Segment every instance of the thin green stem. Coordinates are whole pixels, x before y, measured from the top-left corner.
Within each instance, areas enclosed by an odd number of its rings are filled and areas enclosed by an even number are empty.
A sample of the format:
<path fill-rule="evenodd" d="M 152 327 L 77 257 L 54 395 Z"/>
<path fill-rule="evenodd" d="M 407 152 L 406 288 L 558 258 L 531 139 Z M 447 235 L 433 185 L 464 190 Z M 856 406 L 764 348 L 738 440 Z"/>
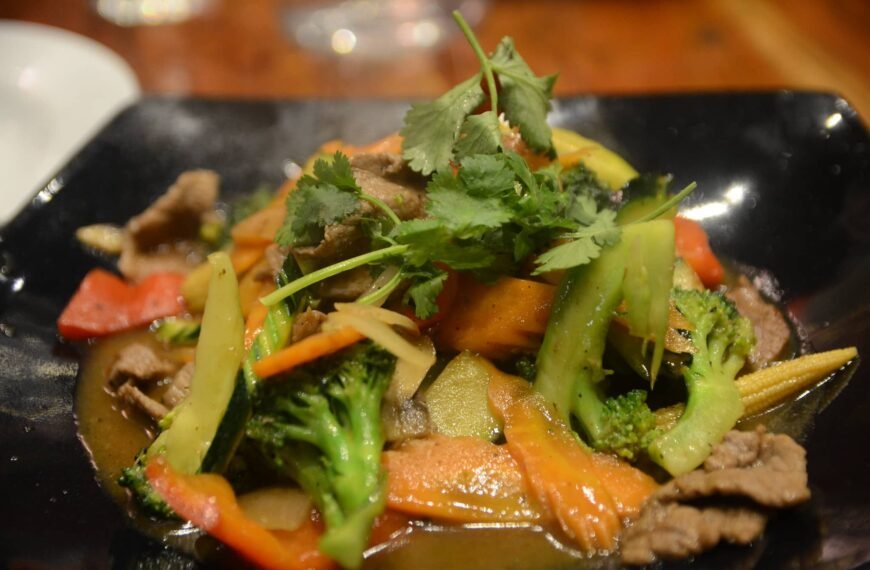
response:
<path fill-rule="evenodd" d="M 656 209 L 632 223 L 634 224 L 641 223 L 653 220 L 657 218 L 672 208 L 677 205 L 697 188 L 697 182 L 692 182 L 682 190 Z"/>
<path fill-rule="evenodd" d="M 345 260 L 315 271 L 293 281 L 260 299 L 264 305 L 272 305 L 310 286 L 328 278 L 358 267 L 379 261 L 387 258 L 404 254 L 411 247 L 407 245 L 396 245 L 370 252 Z"/>
<path fill-rule="evenodd" d="M 385 213 L 395 227 L 402 222 L 391 207 L 382 200 L 372 195 L 361 192 L 359 194 L 359 198 L 370 203 Z"/>
<path fill-rule="evenodd" d="M 383 286 L 372 292 L 357 299 L 356 303 L 367 304 L 375 304 L 389 296 L 398 286 L 402 282 L 403 276 L 401 271 L 397 271 Z"/>
<path fill-rule="evenodd" d="M 492 111 L 498 117 L 498 95 L 494 75 L 490 61 L 467 22 L 457 9 L 451 14 L 458 25 L 475 53 L 481 65 L 482 70 L 486 79 L 490 96 Z"/>

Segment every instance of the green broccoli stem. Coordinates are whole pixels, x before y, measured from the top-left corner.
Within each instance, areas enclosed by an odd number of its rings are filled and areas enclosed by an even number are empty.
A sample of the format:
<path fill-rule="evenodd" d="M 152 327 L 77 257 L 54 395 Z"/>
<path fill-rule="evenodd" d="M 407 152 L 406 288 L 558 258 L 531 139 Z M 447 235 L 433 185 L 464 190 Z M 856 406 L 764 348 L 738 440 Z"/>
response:
<path fill-rule="evenodd" d="M 324 518 L 326 529 L 320 543 L 320 550 L 348 569 L 360 566 L 374 520 L 386 505 L 386 476 L 380 461 L 384 440 L 380 423 L 381 400 L 393 374 L 395 357 L 367 342 L 336 358 L 327 369 L 319 368 L 297 372 L 300 376 L 269 387 L 259 400 L 260 409 L 248 424 L 247 434 L 260 448 L 279 473 L 291 475 L 311 497 Z"/>
<path fill-rule="evenodd" d="M 602 362 L 607 332 L 615 310 L 621 299 L 621 290 L 625 267 L 625 251 L 619 245 L 602 251 L 599 258 L 586 265 L 568 269 L 555 297 L 553 310 L 537 360 L 537 372 L 534 384 L 537 390 L 554 403 L 559 414 L 567 422 L 572 411 L 576 414 L 587 436 L 594 440 L 601 436 L 601 421 L 603 396 L 600 384 L 605 375 Z"/>
<path fill-rule="evenodd" d="M 710 453 L 714 445 L 720 441 L 726 432 L 734 426 L 743 413 L 743 407 L 739 391 L 732 377 L 714 372 L 707 367 L 693 366 L 685 370 L 683 376 L 688 392 L 687 404 L 684 412 L 674 427 L 653 441 L 648 450 L 650 457 L 674 476 L 686 473 L 698 467 Z"/>
<path fill-rule="evenodd" d="M 683 369 L 683 376 L 688 392 L 688 398 L 685 410 L 675 426 L 655 439 L 648 447 L 649 457 L 675 476 L 691 471 L 703 463 L 714 447 L 736 423 L 743 414 L 743 405 L 739 391 L 734 381 L 754 343 L 754 336 L 751 323 L 739 315 L 731 302 L 715 292 L 676 289 L 672 294 L 676 307 L 692 325 L 692 329 L 687 332 L 695 349 L 690 365 Z"/>

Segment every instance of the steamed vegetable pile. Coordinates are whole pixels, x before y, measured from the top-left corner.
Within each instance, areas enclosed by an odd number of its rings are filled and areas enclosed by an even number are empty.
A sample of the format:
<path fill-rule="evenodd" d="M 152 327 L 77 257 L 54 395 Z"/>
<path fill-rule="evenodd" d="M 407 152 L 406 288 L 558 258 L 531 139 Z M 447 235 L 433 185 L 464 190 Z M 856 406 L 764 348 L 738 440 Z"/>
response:
<path fill-rule="evenodd" d="M 150 516 L 187 519 L 257 564 L 267 568 L 359 567 L 367 548 L 417 519 L 456 523 L 538 523 L 586 553 L 613 551 L 622 531 L 658 484 L 633 464 L 655 464 L 672 477 L 695 469 L 743 416 L 768 409 L 853 360 L 855 351 L 806 357 L 749 374 L 742 373 L 756 341 L 752 324 L 723 293 L 723 270 L 697 223 L 676 216 L 677 207 L 695 185 L 673 193 L 667 176 L 640 175 L 619 156 L 582 136 L 546 125 L 555 77 L 536 77 L 507 37 L 488 56 L 460 18 L 456 17 L 480 61 L 480 71 L 434 101 L 411 107 L 400 132 L 365 148 L 330 143 L 273 199 L 263 195 L 234 223 L 206 262 L 184 278 L 154 278 L 133 286 L 101 273 L 89 275 L 59 321 L 60 332 L 71 339 L 109 334 L 171 316 L 153 329 L 166 344 L 195 344 L 195 366 L 188 396 L 159 422 L 159 434 L 124 473 L 120 481 Z M 368 152 L 397 152 L 425 185 L 425 216 L 403 220 L 387 202 L 365 192 L 353 173 L 351 157 Z M 292 253 L 322 243 L 330 227 L 352 220 L 359 225 L 368 247 L 318 267 Z M 334 303 L 319 296 L 319 283 L 361 269 L 372 275 L 373 285 L 353 303 Z M 272 246 L 287 255 L 269 283 L 249 277 Z M 316 310 L 323 315 L 315 330 L 294 342 L 294 325 Z"/>

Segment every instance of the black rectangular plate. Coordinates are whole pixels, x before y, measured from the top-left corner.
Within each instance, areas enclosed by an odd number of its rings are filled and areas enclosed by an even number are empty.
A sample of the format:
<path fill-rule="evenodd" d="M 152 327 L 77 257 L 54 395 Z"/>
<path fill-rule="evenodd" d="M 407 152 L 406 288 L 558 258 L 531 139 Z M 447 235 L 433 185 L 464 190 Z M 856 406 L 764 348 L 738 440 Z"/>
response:
<path fill-rule="evenodd" d="M 340 138 L 360 144 L 398 129 L 408 103 L 384 101 L 290 101 L 234 102 L 148 98 L 124 111 L 74 158 L 0 234 L 0 448 L 0 567 L 81 568 L 134 567 L 161 550 L 129 528 L 124 513 L 98 487 L 92 467 L 76 434 L 72 400 L 78 368 L 78 351 L 57 341 L 55 319 L 85 273 L 96 265 L 111 266 L 111 260 L 94 258 L 73 239 L 76 227 L 99 222 L 122 224 L 160 195 L 182 170 L 208 167 L 222 174 L 224 198 L 246 193 L 261 183 L 279 183 L 287 160 L 302 161 L 326 140 Z M 641 171 L 674 172 L 677 188 L 695 179 L 700 187 L 683 208 L 701 208 L 714 248 L 728 258 L 768 271 L 777 278 L 783 301 L 801 323 L 808 342 L 818 350 L 855 344 L 863 355 L 870 354 L 870 149 L 867 131 L 848 104 L 833 94 L 771 91 L 767 93 L 620 97 L 575 97 L 556 102 L 553 123 L 575 129 L 617 151 Z M 722 549 L 695 562 L 705 565 L 770 568 L 799 566 L 858 567 L 870 560 L 870 367 L 864 366 L 831 404 L 830 398 L 841 386 L 830 387 L 821 398 L 806 398 L 811 410 L 821 410 L 806 437 L 813 502 L 776 520 L 764 539 L 752 547 Z"/>

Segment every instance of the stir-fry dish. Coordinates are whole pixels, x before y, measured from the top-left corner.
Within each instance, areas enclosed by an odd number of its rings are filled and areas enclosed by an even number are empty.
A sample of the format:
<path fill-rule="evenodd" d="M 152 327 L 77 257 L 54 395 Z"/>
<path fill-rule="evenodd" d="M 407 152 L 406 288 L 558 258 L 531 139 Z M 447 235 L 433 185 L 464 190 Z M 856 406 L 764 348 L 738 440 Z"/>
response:
<path fill-rule="evenodd" d="M 201 170 L 183 172 L 165 194 L 122 228 L 100 225 L 81 228 L 77 237 L 90 247 L 118 255 L 119 276 L 97 268 L 87 275 L 57 322 L 61 336 L 112 349 L 95 390 L 111 395 L 119 419 L 142 433 L 144 449 L 127 459 L 119 479 L 135 509 L 148 517 L 189 522 L 255 565 L 267 568 L 358 568 L 373 547 L 430 525 L 527 525 L 541 529 L 577 556 L 614 556 L 630 566 L 693 556 L 723 542 L 746 544 L 759 537 L 775 512 L 809 500 L 805 450 L 790 437 L 757 427 L 740 431 L 740 422 L 796 397 L 858 358 L 854 348 L 798 355 L 791 322 L 746 276 L 722 266 L 699 223 L 678 215 L 679 204 L 695 188 L 671 189 L 669 176 L 637 173 L 625 160 L 594 141 L 546 123 L 555 78 L 533 74 L 508 37 L 488 56 L 458 14 L 456 18 L 480 61 L 480 71 L 432 102 L 412 105 L 400 131 L 363 147 L 330 141 L 275 192 L 261 190 L 228 206 L 219 202 L 219 173 Z"/>

